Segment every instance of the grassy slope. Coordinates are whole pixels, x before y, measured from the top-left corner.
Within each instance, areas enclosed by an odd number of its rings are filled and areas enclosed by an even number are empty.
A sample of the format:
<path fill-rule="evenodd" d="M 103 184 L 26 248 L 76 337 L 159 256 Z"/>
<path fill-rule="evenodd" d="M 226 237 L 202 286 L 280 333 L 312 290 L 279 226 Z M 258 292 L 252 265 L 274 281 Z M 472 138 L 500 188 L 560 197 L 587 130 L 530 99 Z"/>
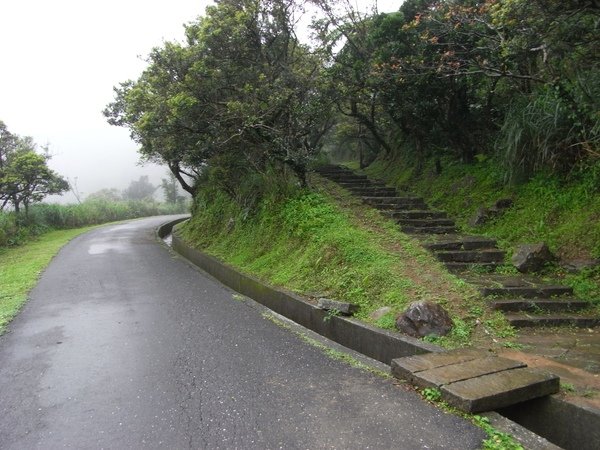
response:
<path fill-rule="evenodd" d="M 465 232 L 483 234 L 497 238 L 500 245 L 510 254 L 518 244 L 545 241 L 561 259 L 600 258 L 600 165 L 592 166 L 578 174 L 574 174 L 567 180 L 541 174 L 524 184 L 510 186 L 503 183 L 501 170 L 490 161 L 483 161 L 473 165 L 447 164 L 440 175 L 436 175 L 432 167 L 427 167 L 421 177 L 412 177 L 411 171 L 399 162 L 376 161 L 366 171 L 370 176 L 383 179 L 392 185 L 401 186 L 424 197 L 434 207 L 448 211 Z M 556 267 L 549 270 L 547 275 L 573 286 L 579 296 L 600 302 L 600 270 L 589 271 L 578 275 L 568 275 Z M 468 226 L 467 222 L 480 206 L 490 207 L 497 199 L 508 197 L 514 199 L 514 206 L 496 220 L 475 229 Z"/>
<path fill-rule="evenodd" d="M 390 306 L 393 311 L 375 324 L 386 328 L 393 328 L 395 315 L 406 307 L 410 302 L 423 299 L 441 303 L 449 310 L 457 325 L 450 337 L 441 341 L 451 347 L 469 343 L 473 330 L 477 335 L 510 337 L 511 333 L 501 316 L 487 311 L 483 302 L 472 288 L 445 271 L 439 262 L 407 236 L 399 232 L 393 222 L 383 218 L 375 211 L 366 207 L 334 184 L 315 176 L 312 182 L 315 192 L 300 192 L 286 200 L 266 199 L 250 214 L 219 194 L 207 196 L 205 201 L 201 200 L 192 221 L 182 229 L 183 237 L 203 250 L 224 260 L 241 270 L 259 277 L 272 284 L 284 287 L 311 297 L 325 296 L 360 304 L 359 318 L 370 322 L 369 314 L 382 306 Z"/>
<path fill-rule="evenodd" d="M 15 248 L 0 248 L 0 333 L 4 331 L 6 326 L 18 312 L 27 298 L 27 294 L 35 285 L 39 276 L 59 250 L 64 245 L 70 240 L 78 235 L 88 231 L 91 227 L 77 229 L 54 231 L 45 234 L 36 240 Z"/>

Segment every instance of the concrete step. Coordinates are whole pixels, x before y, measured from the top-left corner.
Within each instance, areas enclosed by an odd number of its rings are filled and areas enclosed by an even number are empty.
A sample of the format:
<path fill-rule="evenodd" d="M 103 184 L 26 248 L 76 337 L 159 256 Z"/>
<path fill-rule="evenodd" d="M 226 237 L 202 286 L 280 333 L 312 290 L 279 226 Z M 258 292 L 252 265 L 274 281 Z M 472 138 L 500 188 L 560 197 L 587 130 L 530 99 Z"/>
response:
<path fill-rule="evenodd" d="M 369 205 L 381 211 L 396 210 L 423 210 L 428 209 L 422 198 L 414 197 L 400 197 L 396 196 L 392 197 L 384 197 L 362 196 L 362 200 Z"/>
<path fill-rule="evenodd" d="M 337 181 L 337 184 L 345 188 L 366 188 L 370 187 L 377 188 L 383 188 L 387 186 L 382 182 L 378 182 L 369 180 L 365 180 L 359 179 L 361 180 L 355 180 Z"/>
<path fill-rule="evenodd" d="M 555 299 L 531 299 L 527 300 L 519 299 L 513 300 L 510 299 L 506 300 L 496 300 L 491 302 L 491 306 L 493 309 L 505 312 L 536 312 L 540 311 L 553 312 L 557 312 L 561 311 L 565 312 L 574 311 L 578 311 L 589 307 L 591 303 L 581 300 L 567 299 L 563 300 Z"/>
<path fill-rule="evenodd" d="M 351 188 L 347 188 L 355 195 L 361 196 L 376 197 L 381 197 L 386 198 L 397 195 L 395 188 L 384 187 L 378 188 L 380 187 L 368 187 L 364 188 L 360 187 L 355 187 Z"/>
<path fill-rule="evenodd" d="M 397 223 L 402 226 L 421 227 L 438 227 L 442 226 L 447 227 L 454 227 L 455 225 L 454 221 L 450 219 L 444 218 L 427 218 L 419 219 L 401 218 L 396 220 Z"/>
<path fill-rule="evenodd" d="M 394 219 L 442 219 L 447 218 L 447 213 L 443 211 L 425 210 L 385 210 L 381 212 L 386 217 Z"/>
<path fill-rule="evenodd" d="M 506 318 L 511 325 L 517 328 L 532 327 L 543 327 L 566 326 L 570 326 L 578 328 L 590 328 L 600 326 L 600 317 L 589 317 L 572 314 L 561 314 L 557 313 L 549 314 L 535 314 L 520 312 L 522 313 L 515 313 L 505 314 Z"/>
<path fill-rule="evenodd" d="M 540 285 L 536 286 L 521 286 L 511 287 L 507 286 L 503 287 L 483 287 L 479 289 L 483 296 L 493 296 L 509 298 L 546 298 L 558 296 L 567 296 L 573 294 L 573 289 L 567 286 L 545 285 Z"/>
<path fill-rule="evenodd" d="M 483 262 L 488 263 L 495 263 L 500 264 L 504 262 L 505 252 L 495 249 L 483 249 L 481 250 L 463 250 L 441 251 L 436 252 L 435 255 L 440 261 L 447 262 L 479 263 Z"/>
<path fill-rule="evenodd" d="M 383 212 L 392 211 L 399 211 L 422 210 L 427 210 L 427 206 L 422 200 L 420 201 L 401 203 L 386 203 L 370 204 L 370 206 Z"/>
<path fill-rule="evenodd" d="M 336 182 L 342 182 L 363 181 L 370 181 L 366 175 L 344 174 L 321 174 L 325 177 Z"/>
<path fill-rule="evenodd" d="M 476 236 L 451 236 L 447 238 L 445 237 L 432 242 L 424 242 L 423 246 L 431 251 L 469 250 L 484 249 L 493 249 L 497 248 L 497 240 Z"/>
<path fill-rule="evenodd" d="M 404 233 L 411 234 L 449 234 L 457 232 L 455 226 L 421 226 L 419 227 L 406 225 L 402 225 L 401 229 Z"/>
<path fill-rule="evenodd" d="M 460 273 L 469 271 L 486 272 L 493 272 L 500 264 L 493 262 L 480 262 L 476 263 L 470 262 L 445 262 L 444 264 L 446 268 L 450 271 L 454 273 Z"/>
<path fill-rule="evenodd" d="M 328 164 L 330 165 L 324 165 L 315 169 L 315 172 L 322 173 L 353 173 L 353 171 L 343 166 L 336 165 L 332 165 Z"/>
<path fill-rule="evenodd" d="M 401 196 L 373 197 L 369 196 L 362 196 L 362 200 L 367 203 L 375 205 L 384 204 L 395 205 L 402 204 L 400 205 L 416 203 L 414 204 L 424 203 L 423 197 Z"/>
<path fill-rule="evenodd" d="M 391 363 L 392 374 L 398 378 L 406 380 L 420 387 L 439 388 L 443 399 L 451 405 L 466 412 L 473 413 L 496 409 L 558 392 L 560 379 L 556 376 L 527 369 L 525 364 L 520 362 L 498 357 L 482 350 L 461 349 L 446 352 L 434 353 L 394 359 Z"/>

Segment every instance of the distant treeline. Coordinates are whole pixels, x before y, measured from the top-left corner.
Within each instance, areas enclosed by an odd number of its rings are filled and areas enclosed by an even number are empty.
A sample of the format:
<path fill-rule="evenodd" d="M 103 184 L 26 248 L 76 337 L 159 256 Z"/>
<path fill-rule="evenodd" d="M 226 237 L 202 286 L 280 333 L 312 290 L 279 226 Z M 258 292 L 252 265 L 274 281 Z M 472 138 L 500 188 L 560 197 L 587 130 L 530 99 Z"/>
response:
<path fill-rule="evenodd" d="M 147 216 L 183 213 L 188 209 L 185 203 L 173 204 L 158 203 L 154 201 L 144 200 L 114 201 L 95 198 L 87 200 L 79 204 L 64 205 L 54 204 L 34 204 L 30 206 L 28 215 L 20 214 L 13 212 L 0 212 L 0 247 L 18 245 L 36 236 L 53 229 L 60 229 L 73 228 Z"/>

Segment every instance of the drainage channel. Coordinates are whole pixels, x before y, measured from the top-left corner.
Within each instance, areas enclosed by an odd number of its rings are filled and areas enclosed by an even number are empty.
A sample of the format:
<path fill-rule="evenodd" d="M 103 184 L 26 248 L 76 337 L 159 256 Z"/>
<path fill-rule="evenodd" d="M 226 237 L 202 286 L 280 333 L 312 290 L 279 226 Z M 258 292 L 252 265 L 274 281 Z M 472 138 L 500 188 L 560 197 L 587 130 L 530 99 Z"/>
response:
<path fill-rule="evenodd" d="M 371 327 L 343 317 L 334 317 L 329 321 L 323 321 L 319 315 L 323 311 L 313 311 L 314 306 L 307 304 L 299 298 L 263 285 L 257 280 L 239 273 L 219 261 L 185 245 L 178 237 L 173 238 L 171 232 L 174 225 L 186 219 L 181 219 L 164 225 L 157 230 L 158 236 L 176 252 L 224 284 L 299 324 L 343 345 L 389 366 L 392 359 L 399 357 L 442 351 L 418 340 Z M 509 420 L 502 431 L 518 433 L 523 438 L 522 432 L 535 434 L 527 438 L 525 448 L 538 449 L 556 448 L 552 443 L 567 450 L 595 450 L 600 447 L 600 411 L 576 405 L 555 396 L 548 396 L 542 398 L 526 401 L 498 411 L 482 414 L 495 419 L 491 421 L 494 426 L 504 418 Z"/>

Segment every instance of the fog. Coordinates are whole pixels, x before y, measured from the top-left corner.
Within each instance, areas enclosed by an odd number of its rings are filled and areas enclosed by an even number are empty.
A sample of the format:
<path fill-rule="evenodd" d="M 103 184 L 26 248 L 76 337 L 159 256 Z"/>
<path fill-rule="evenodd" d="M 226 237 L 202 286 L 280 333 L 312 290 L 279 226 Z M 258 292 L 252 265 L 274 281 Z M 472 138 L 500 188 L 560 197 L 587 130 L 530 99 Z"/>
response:
<path fill-rule="evenodd" d="M 52 156 L 49 165 L 72 182 L 76 180 L 78 189 L 83 197 L 104 188 L 124 189 L 133 180 L 145 174 L 155 186 L 167 175 L 167 169 L 153 164 L 138 165 L 137 145 L 129 138 L 128 130 L 108 125 L 100 111 L 113 99 L 113 86 L 125 80 L 137 78 L 146 65 L 143 59 L 151 49 L 166 40 L 182 40 L 183 25 L 201 15 L 210 0 L 110 0 L 97 1 L 57 0 L 5 0 L 2 5 L 0 16 L 0 40 L 3 48 L 0 75 L 0 118 L 12 133 L 30 136 L 40 145 L 49 144 Z M 396 11 L 402 1 L 379 1 L 379 11 Z M 71 202 L 75 199 L 70 193 L 52 201 Z"/>

